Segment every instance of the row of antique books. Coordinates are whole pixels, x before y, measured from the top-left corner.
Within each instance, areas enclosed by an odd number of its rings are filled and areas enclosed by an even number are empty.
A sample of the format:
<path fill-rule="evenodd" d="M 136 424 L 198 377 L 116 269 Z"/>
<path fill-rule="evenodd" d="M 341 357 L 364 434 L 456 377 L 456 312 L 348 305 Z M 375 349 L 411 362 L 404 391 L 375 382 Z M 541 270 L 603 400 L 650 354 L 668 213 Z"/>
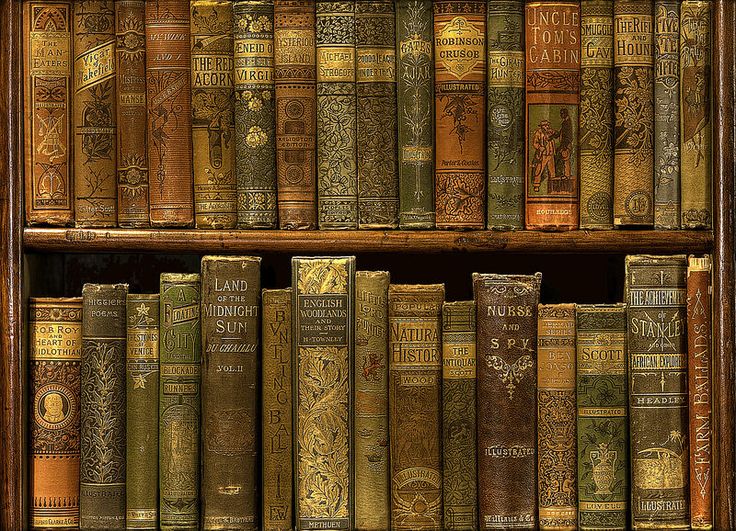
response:
<path fill-rule="evenodd" d="M 84 284 L 81 298 L 30 300 L 31 453 L 31 523 L 37 527 L 161 529 L 333 530 L 622 529 L 710 529 L 712 524 L 711 313 L 711 258 L 637 255 L 626 258 L 625 304 L 539 304 L 541 275 L 473 274 L 474 301 L 445 302 L 444 284 L 415 285 L 391 284 L 389 272 L 355 271 L 355 257 L 294 257 L 291 289 L 260 289 L 260 257 L 204 256 L 200 274 L 161 274 L 159 294 L 129 294 L 127 285 Z"/>
<path fill-rule="evenodd" d="M 712 224 L 711 0 L 274 0 L 34 1 L 25 2 L 25 150 L 26 222 L 85 227 L 190 227 L 222 229 L 537 229 L 541 230 L 602 229 L 623 226 L 706 229 Z"/>

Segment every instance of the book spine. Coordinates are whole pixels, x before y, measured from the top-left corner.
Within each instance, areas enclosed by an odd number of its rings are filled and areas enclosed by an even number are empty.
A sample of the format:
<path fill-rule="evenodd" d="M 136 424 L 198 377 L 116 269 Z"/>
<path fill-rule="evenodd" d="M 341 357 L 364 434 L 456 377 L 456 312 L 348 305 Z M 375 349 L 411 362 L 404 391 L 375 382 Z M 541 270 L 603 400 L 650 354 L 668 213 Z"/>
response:
<path fill-rule="evenodd" d="M 72 102 L 74 135 L 73 158 L 75 205 L 75 225 L 81 227 L 114 227 L 117 223 L 116 113 L 115 8 L 113 0 L 101 0 L 92 2 L 74 2 L 74 94 Z"/>
<path fill-rule="evenodd" d="M 80 423 L 82 316 L 82 298 L 56 299 L 30 299 L 30 340 L 29 345 L 32 406 L 32 420 L 30 430 L 30 478 L 31 482 L 30 525 L 34 528 L 57 528 L 76 529 L 79 524 Z"/>
<path fill-rule="evenodd" d="M 351 436 L 352 396 L 351 383 L 352 379 L 355 265 L 355 257 L 294 257 L 292 261 L 293 309 L 293 333 L 295 365 L 292 377 L 295 419 L 295 504 L 296 526 L 298 530 L 316 529 L 347 530 L 353 527 L 354 487 L 351 482 L 353 457 Z M 329 476 L 325 476 L 324 470 L 330 470 Z"/>
<path fill-rule="evenodd" d="M 441 229 L 483 229 L 485 225 L 486 173 L 485 158 L 486 48 L 486 0 L 435 0 L 434 5 L 435 71 L 435 190 L 436 225 Z"/>
<path fill-rule="evenodd" d="M 191 93 L 193 168 L 195 222 L 196 228 L 234 229 L 237 223 L 235 165 L 234 113 L 233 2 L 229 0 L 192 0 L 190 16 L 191 46 Z"/>
<path fill-rule="evenodd" d="M 477 403 L 491 406 L 478 408 L 477 421 L 478 492 L 480 529 L 535 529 L 537 525 L 537 414 L 536 397 L 537 359 L 537 309 L 542 274 L 531 275 L 514 275 L 473 274 L 473 288 L 476 302 L 477 382 Z"/>
<path fill-rule="evenodd" d="M 318 213 L 320 229 L 356 229 L 358 221 L 357 177 L 357 123 L 355 29 L 355 0 L 316 0 L 317 29 L 316 36 L 317 70 L 317 161 Z"/>
<path fill-rule="evenodd" d="M 690 257 L 687 278 L 688 393 L 689 399 L 690 477 L 690 524 L 692 529 L 705 530 L 713 528 L 712 457 L 712 382 L 711 378 L 712 352 L 712 288 L 711 279 L 712 269 L 710 256 Z"/>
<path fill-rule="evenodd" d="M 72 194 L 73 181 L 71 168 L 72 162 L 71 100 L 72 96 L 72 3 L 68 1 L 23 2 L 23 35 L 25 84 L 24 140 L 25 148 L 25 215 L 27 224 L 71 225 L 74 218 Z M 53 53 L 54 60 L 43 61 L 37 58 L 48 57 Z"/>
<path fill-rule="evenodd" d="M 149 169 L 149 214 L 151 225 L 161 227 L 191 227 L 194 220 L 192 160 L 191 96 L 190 7 L 189 0 L 157 0 L 146 2 L 146 63 L 148 119 L 147 138 Z"/>
<path fill-rule="evenodd" d="M 712 132 L 711 115 L 712 93 L 711 85 L 712 59 L 712 35 L 711 31 L 712 11 L 712 3 L 708 0 L 683 0 L 681 6 L 680 43 L 680 103 L 681 109 L 680 146 L 682 178 L 681 187 L 681 217 L 682 227 L 688 229 L 710 229 L 713 223 L 712 186 Z"/>
<path fill-rule="evenodd" d="M 354 443 L 355 527 L 364 531 L 382 531 L 390 528 L 390 495 L 388 386 L 388 300 L 389 272 L 377 272 L 357 271 L 356 276 L 355 359 L 353 380 L 355 385 L 353 439 Z"/>
<path fill-rule="evenodd" d="M 441 316 L 444 293 L 444 285 L 390 285 L 388 298 L 390 366 L 389 373 L 391 492 L 391 529 L 398 531 L 409 531 L 419 528 L 426 530 L 443 530 L 442 420 L 441 361 Z"/>
<path fill-rule="evenodd" d="M 257 257 L 236 257 L 204 256 L 201 262 L 202 293 L 201 297 L 202 363 L 202 413 L 201 486 L 202 522 L 204 530 L 229 529 L 255 531 L 259 528 L 258 477 L 259 395 L 258 377 L 260 345 L 260 271 L 261 259 Z"/>
<path fill-rule="evenodd" d="M 626 308 L 624 304 L 612 305 L 578 305 L 576 309 L 577 343 L 577 410 L 578 522 L 580 530 L 617 530 L 624 531 L 627 527 L 627 512 L 629 495 L 627 397 L 626 328 Z"/>
<path fill-rule="evenodd" d="M 524 101 L 525 93 L 524 0 L 489 0 L 487 20 L 488 33 L 487 42 L 487 172 L 488 186 L 487 228 L 499 230 L 518 230 L 524 228 Z"/>
<path fill-rule="evenodd" d="M 80 479 L 80 529 L 125 529 L 126 522 L 126 309 L 127 285 L 85 284 L 82 291 L 83 305 L 81 369 L 81 456 Z"/>
<path fill-rule="evenodd" d="M 262 389 L 262 470 L 263 486 L 262 490 L 263 526 L 264 531 L 289 531 L 293 530 L 293 481 L 292 464 L 293 460 L 292 369 L 292 289 L 262 290 L 262 340 L 263 344 Z"/>
<path fill-rule="evenodd" d="M 584 229 L 611 229 L 613 225 L 612 203 L 613 185 L 613 149 L 614 127 L 613 100 L 614 95 L 613 22 L 613 3 L 609 0 L 581 0 L 581 66 L 579 133 L 580 165 L 580 226 Z"/>
<path fill-rule="evenodd" d="M 434 198 L 434 108 L 433 57 L 433 24 L 431 0 L 398 0 L 396 4 L 397 60 L 397 115 L 399 191 L 400 200 L 399 227 L 403 229 L 432 229 L 435 225 Z"/>
<path fill-rule="evenodd" d="M 398 227 L 399 200 L 397 156 L 397 130 L 396 107 L 397 103 L 396 66 L 396 25 L 394 0 L 366 0 L 357 2 L 355 19 L 356 41 L 357 145 L 358 200 L 359 220 L 359 229 L 389 229 Z"/>
<path fill-rule="evenodd" d="M 444 529 L 472 531 L 478 529 L 477 506 L 476 431 L 476 353 L 475 328 L 476 313 L 474 301 L 459 301 L 443 304 L 442 319 L 442 425 Z"/>
<path fill-rule="evenodd" d="M 199 506 L 200 482 L 200 399 L 201 377 L 200 292 L 200 275 L 162 273 L 160 279 L 160 365 L 159 410 L 159 496 L 160 528 L 173 530 L 198 529 L 200 518 Z"/>
<path fill-rule="evenodd" d="M 626 257 L 626 278 L 625 299 L 627 303 L 630 413 L 632 496 L 631 507 L 633 527 L 637 529 L 687 529 L 689 525 L 689 499 L 688 404 L 687 383 L 688 377 L 686 305 L 686 259 L 684 255 L 662 257 L 639 255 Z"/>
<path fill-rule="evenodd" d="M 274 0 L 274 53 L 276 116 L 276 155 L 278 216 L 280 229 L 302 229 L 311 230 L 317 228 L 316 179 L 316 26 L 315 0 Z"/>
<path fill-rule="evenodd" d="M 576 423 L 576 363 L 575 304 L 560 304 L 542 305 L 538 307 L 538 371 L 537 375 L 538 431 L 538 466 L 539 526 L 541 530 L 566 530 L 575 531 L 577 527 L 577 484 Z"/>
<path fill-rule="evenodd" d="M 128 294 L 127 299 L 126 422 L 126 529 L 158 529 L 158 430 L 159 356 L 159 295 L 138 295 Z"/>
<path fill-rule="evenodd" d="M 274 62 L 274 0 L 236 0 L 234 4 L 235 76 L 235 170 L 237 185 L 237 227 L 244 229 L 272 229 L 277 227 L 277 205 Z"/>
<path fill-rule="evenodd" d="M 118 226 L 123 227 L 149 227 L 149 189 L 148 156 L 146 142 L 146 117 L 147 113 L 146 96 L 145 31 L 145 0 L 118 0 L 115 4 L 117 73 L 116 77 L 117 101 L 117 172 Z"/>
<path fill-rule="evenodd" d="M 614 139 L 614 183 L 613 216 L 615 226 L 653 226 L 654 161 L 653 142 L 654 116 L 654 73 L 653 26 L 654 0 L 614 0 L 614 86 L 615 90 L 614 107 L 615 116 Z"/>

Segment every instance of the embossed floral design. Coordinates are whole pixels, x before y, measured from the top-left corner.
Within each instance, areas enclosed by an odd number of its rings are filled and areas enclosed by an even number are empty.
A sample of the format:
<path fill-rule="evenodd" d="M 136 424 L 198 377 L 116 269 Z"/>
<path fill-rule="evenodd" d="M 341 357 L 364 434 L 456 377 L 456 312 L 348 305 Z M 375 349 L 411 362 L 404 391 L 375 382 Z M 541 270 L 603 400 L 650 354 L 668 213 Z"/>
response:
<path fill-rule="evenodd" d="M 477 102 L 473 96 L 466 94 L 455 94 L 451 95 L 443 95 L 439 97 L 439 100 L 444 103 L 441 119 L 452 119 L 453 126 L 450 132 L 456 136 L 460 148 L 460 152 L 463 153 L 463 146 L 466 139 L 469 134 L 473 133 L 474 129 L 469 122 L 470 118 L 478 115 Z"/>
<path fill-rule="evenodd" d="M 651 75 L 642 69 L 629 67 L 623 67 L 618 74 L 619 87 L 616 92 L 616 119 L 617 137 L 615 141 L 617 147 L 627 148 L 632 152 L 629 161 L 632 164 L 643 164 L 651 154 L 653 142 L 653 108 L 652 93 L 653 89 Z"/>
<path fill-rule="evenodd" d="M 254 148 L 259 147 L 263 145 L 268 141 L 268 137 L 265 131 L 258 126 L 252 126 L 248 131 L 246 138 L 246 143 L 250 148 Z"/>
<path fill-rule="evenodd" d="M 581 149 L 585 150 L 590 149 L 593 157 L 592 164 L 607 163 L 611 156 L 612 138 L 613 134 L 612 127 L 612 81 L 611 74 L 608 70 L 602 69 L 586 68 L 582 74 L 580 109 L 580 141 Z"/>

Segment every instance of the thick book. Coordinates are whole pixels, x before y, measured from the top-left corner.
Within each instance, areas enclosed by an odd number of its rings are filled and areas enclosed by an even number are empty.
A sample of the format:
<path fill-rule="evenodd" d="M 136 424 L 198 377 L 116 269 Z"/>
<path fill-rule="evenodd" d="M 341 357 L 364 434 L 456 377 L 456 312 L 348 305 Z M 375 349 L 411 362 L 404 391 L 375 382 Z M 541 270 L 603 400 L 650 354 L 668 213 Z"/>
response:
<path fill-rule="evenodd" d="M 441 229 L 481 229 L 485 228 L 486 172 L 485 158 L 486 58 L 486 0 L 436 0 L 434 4 L 435 75 L 435 192 L 436 226 Z"/>
<path fill-rule="evenodd" d="M 161 530 L 198 530 L 200 519 L 199 503 L 200 485 L 200 417 L 201 379 L 200 274 L 184 274 L 162 273 L 160 277 L 160 341 L 159 432 L 159 518 Z"/>
<path fill-rule="evenodd" d="M 126 301 L 128 286 L 124 284 L 111 285 L 95 284 L 85 284 L 82 291 L 83 306 L 82 327 L 81 376 L 81 456 L 80 479 L 80 516 L 79 523 L 81 529 L 125 529 L 126 523 Z"/>
<path fill-rule="evenodd" d="M 625 299 L 627 305 L 628 340 L 631 468 L 631 525 L 637 529 L 688 529 L 689 523 L 688 388 L 687 322 L 686 315 L 686 279 L 687 261 L 685 255 L 665 256 L 634 255 L 626 257 Z"/>
<path fill-rule="evenodd" d="M 127 294 L 126 400 L 126 529 L 158 529 L 158 488 L 159 440 L 158 431 L 159 355 L 159 321 L 160 315 L 159 294 Z"/>
<path fill-rule="evenodd" d="M 576 305 L 577 394 L 577 442 L 578 526 L 582 531 L 605 530 L 626 530 L 628 525 L 627 516 L 629 493 L 629 459 L 627 399 L 626 308 L 624 304 L 609 305 Z"/>
<path fill-rule="evenodd" d="M 535 529 L 537 525 L 537 399 L 536 394 L 537 372 L 537 320 L 541 275 L 500 275 L 475 273 L 473 277 L 473 288 L 476 305 L 477 378 L 476 389 L 477 403 L 485 405 L 477 410 L 477 439 L 479 522 L 480 529 Z"/>
<path fill-rule="evenodd" d="M 24 93 L 24 151 L 25 219 L 27 224 L 69 225 L 73 222 L 72 135 L 71 125 L 72 121 L 72 1 L 28 1 L 23 3 Z"/>
<path fill-rule="evenodd" d="M 350 257 L 292 257 L 294 370 L 292 378 L 294 403 L 295 501 L 296 528 L 300 530 L 317 529 L 347 530 L 353 527 L 353 506 L 354 486 L 352 482 L 353 457 L 351 436 L 352 410 L 351 388 L 354 339 L 354 321 L 355 257 Z"/>
<path fill-rule="evenodd" d="M 201 261 L 202 411 L 201 485 L 202 521 L 204 529 L 233 529 L 255 531 L 259 528 L 260 507 L 257 496 L 259 489 L 258 450 L 259 398 L 260 310 L 260 258 L 245 256 L 204 256 Z"/>
<path fill-rule="evenodd" d="M 474 301 L 444 302 L 442 310 L 442 428 L 444 529 L 473 531 L 478 529 L 477 506 L 476 433 L 476 312 Z"/>
<path fill-rule="evenodd" d="M 32 420 L 30 424 L 30 465 L 29 469 L 31 502 L 29 524 L 34 528 L 57 528 L 76 529 L 79 523 L 80 425 L 82 314 L 82 298 L 77 298 L 30 298 L 29 335 L 30 380 L 32 407 Z"/>
<path fill-rule="evenodd" d="M 390 362 L 389 367 L 389 404 L 391 483 L 391 529 L 398 531 L 443 530 L 442 421 L 442 390 L 441 349 L 442 305 L 444 301 L 444 285 L 395 285 L 389 287 L 388 301 Z"/>

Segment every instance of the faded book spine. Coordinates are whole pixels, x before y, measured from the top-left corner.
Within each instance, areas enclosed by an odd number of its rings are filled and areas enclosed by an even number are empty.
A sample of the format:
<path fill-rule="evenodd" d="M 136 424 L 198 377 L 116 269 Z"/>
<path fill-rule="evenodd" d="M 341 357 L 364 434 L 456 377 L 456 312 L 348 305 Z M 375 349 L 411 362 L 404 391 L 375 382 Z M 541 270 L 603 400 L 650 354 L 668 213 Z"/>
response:
<path fill-rule="evenodd" d="M 126 529 L 158 529 L 158 441 L 159 345 L 159 295 L 140 295 L 128 294 L 127 299 L 126 413 Z"/>
<path fill-rule="evenodd" d="M 295 420 L 294 446 L 295 456 L 295 504 L 296 526 L 297 530 L 318 529 L 347 530 L 353 527 L 354 486 L 352 482 L 353 457 L 351 435 L 352 399 L 351 381 L 354 340 L 353 322 L 354 316 L 355 257 L 294 257 L 292 261 L 294 362 L 293 389 Z M 326 478 L 324 470 L 329 470 L 330 474 Z"/>
<path fill-rule="evenodd" d="M 29 345 L 32 406 L 30 465 L 30 525 L 34 528 L 77 528 L 79 523 L 80 425 L 82 314 L 82 298 L 31 298 L 30 303 L 30 340 Z"/>
<path fill-rule="evenodd" d="M 116 115 L 115 6 L 113 0 L 74 2 L 74 95 L 72 103 L 74 136 L 73 159 L 75 202 L 75 225 L 82 227 L 114 227 L 117 223 Z"/>
<path fill-rule="evenodd" d="M 475 273 L 473 277 L 473 289 L 476 302 L 477 380 L 476 389 L 477 403 L 491 406 L 478 408 L 477 426 L 478 492 L 480 529 L 535 529 L 537 525 L 537 413 L 536 398 L 537 358 L 537 309 L 542 274 L 528 275 L 500 275 Z"/>
<path fill-rule="evenodd" d="M 233 2 L 226 0 L 192 0 L 190 18 L 191 40 L 191 92 L 193 167 L 195 222 L 197 228 L 232 229 L 236 227 L 237 215 L 236 202 L 234 116 Z"/>
<path fill-rule="evenodd" d="M 688 394 L 687 389 L 688 373 L 686 301 L 686 259 L 685 255 L 659 256 L 636 255 L 626 257 L 626 278 L 625 299 L 627 303 L 629 375 L 632 496 L 631 504 L 631 525 L 637 529 L 687 529 L 689 525 L 689 509 Z"/>
<path fill-rule="evenodd" d="M 473 531 L 478 529 L 477 506 L 476 433 L 476 350 L 475 331 L 476 312 L 473 300 L 443 303 L 442 316 L 442 432 L 444 529 Z"/>
<path fill-rule="evenodd" d="M 128 286 L 123 284 L 113 285 L 85 284 L 82 291 L 83 306 L 81 370 L 81 457 L 80 480 L 80 529 L 125 529 L 126 522 L 126 301 Z"/>
<path fill-rule="evenodd" d="M 426 530 L 442 530 L 443 524 L 442 434 L 441 347 L 442 305 L 444 301 L 444 285 L 390 285 L 388 298 L 390 366 L 389 378 L 391 489 L 391 528 L 397 531 Z"/>
<path fill-rule="evenodd" d="M 486 0 L 436 0 L 434 4 L 435 76 L 435 190 L 436 227 L 442 229 L 481 229 L 485 228 L 486 170 L 485 162 L 486 46 Z"/>
<path fill-rule="evenodd" d="M 159 410 L 159 505 L 161 529 L 182 530 L 186 529 L 197 530 L 200 520 L 199 501 L 200 487 L 200 390 L 201 386 L 200 281 L 200 274 L 184 274 L 162 273 L 160 277 L 160 377 Z"/>
<path fill-rule="evenodd" d="M 201 496 L 203 529 L 208 530 L 231 529 L 254 531 L 259 530 L 258 477 L 259 395 L 258 379 L 260 344 L 260 257 L 242 257 L 204 256 L 201 261 L 202 401 Z"/>
<path fill-rule="evenodd" d="M 23 34 L 25 83 L 24 88 L 25 110 L 24 114 L 25 172 L 25 215 L 27 224 L 69 225 L 73 222 L 72 135 L 71 127 L 72 117 L 72 1 L 49 1 L 39 2 L 29 1 L 23 3 Z"/>

